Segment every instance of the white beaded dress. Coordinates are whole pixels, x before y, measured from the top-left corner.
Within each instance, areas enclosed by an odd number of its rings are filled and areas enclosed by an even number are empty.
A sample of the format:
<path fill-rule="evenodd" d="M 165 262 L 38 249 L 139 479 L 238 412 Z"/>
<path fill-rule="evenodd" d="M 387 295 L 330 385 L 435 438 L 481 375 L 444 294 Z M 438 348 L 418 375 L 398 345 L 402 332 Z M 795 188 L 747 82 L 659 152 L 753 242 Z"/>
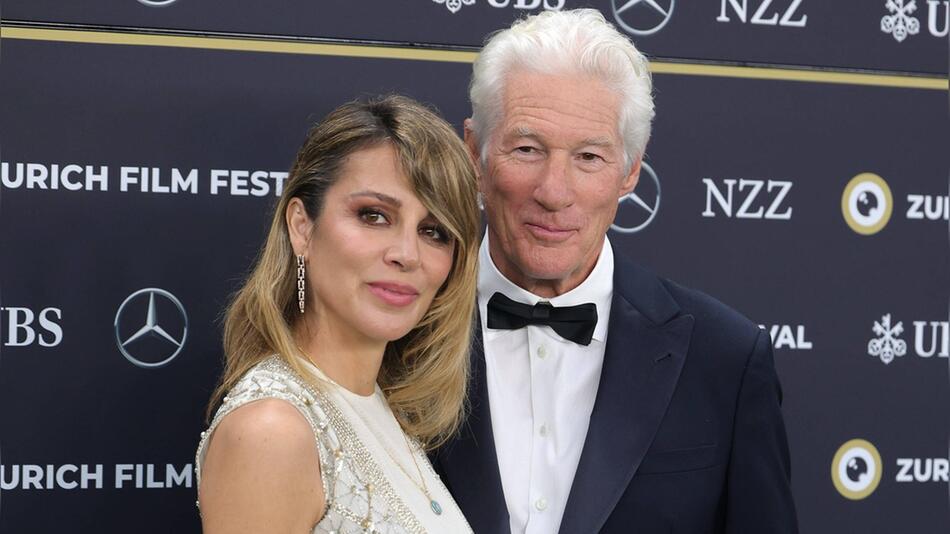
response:
<path fill-rule="evenodd" d="M 403 433 L 378 386 L 374 394 L 364 397 L 351 392 L 333 382 L 308 362 L 304 364 L 323 385 L 318 389 L 301 377 L 280 358 L 273 356 L 251 369 L 227 395 L 207 431 L 203 432 L 196 454 L 196 476 L 200 488 L 201 467 L 209 440 L 225 415 L 248 403 L 265 398 L 281 399 L 295 406 L 311 425 L 319 458 L 323 488 L 326 499 L 325 516 L 313 527 L 312 534 L 359 534 L 472 533 L 464 517 L 419 446 L 412 441 L 412 457 Z M 422 492 L 419 478 L 420 470 L 431 499 Z"/>

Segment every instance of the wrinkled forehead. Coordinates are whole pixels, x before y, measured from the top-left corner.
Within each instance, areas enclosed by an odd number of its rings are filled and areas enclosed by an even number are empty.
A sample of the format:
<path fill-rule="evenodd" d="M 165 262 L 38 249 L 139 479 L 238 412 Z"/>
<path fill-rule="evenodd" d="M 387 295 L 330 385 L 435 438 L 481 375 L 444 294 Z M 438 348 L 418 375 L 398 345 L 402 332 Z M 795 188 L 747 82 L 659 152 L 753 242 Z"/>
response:
<path fill-rule="evenodd" d="M 501 110 L 498 133 L 504 136 L 519 135 L 539 136 L 557 134 L 565 136 L 586 138 L 598 144 L 615 144 L 621 142 L 618 128 L 620 121 L 620 96 L 604 82 L 588 75 L 535 72 L 522 70 L 510 73 L 506 78 L 501 94 Z"/>

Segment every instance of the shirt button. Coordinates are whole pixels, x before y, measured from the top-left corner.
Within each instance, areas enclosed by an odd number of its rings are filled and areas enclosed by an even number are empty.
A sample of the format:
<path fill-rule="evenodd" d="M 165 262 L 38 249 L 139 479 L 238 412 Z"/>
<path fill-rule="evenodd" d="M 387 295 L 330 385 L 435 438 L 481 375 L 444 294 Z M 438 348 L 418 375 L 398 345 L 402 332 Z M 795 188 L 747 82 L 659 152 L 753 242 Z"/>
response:
<path fill-rule="evenodd" d="M 536 349 L 537 356 L 542 359 L 544 359 L 547 355 L 547 351 L 544 345 L 540 346 Z"/>
<path fill-rule="evenodd" d="M 542 497 L 543 498 L 539 498 L 535 503 L 535 506 L 538 511 L 544 511 L 547 507 L 547 503 L 546 499 Z"/>
<path fill-rule="evenodd" d="M 549 433 L 549 429 L 547 425 L 546 424 L 542 424 L 539 429 L 539 435 L 542 437 L 546 437 Z"/>

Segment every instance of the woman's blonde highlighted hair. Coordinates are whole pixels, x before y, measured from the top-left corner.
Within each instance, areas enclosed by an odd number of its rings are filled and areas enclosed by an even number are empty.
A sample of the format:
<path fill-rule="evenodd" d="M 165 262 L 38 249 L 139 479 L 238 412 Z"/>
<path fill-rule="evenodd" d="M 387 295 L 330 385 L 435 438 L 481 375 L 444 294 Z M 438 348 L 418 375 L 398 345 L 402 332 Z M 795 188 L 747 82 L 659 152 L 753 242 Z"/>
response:
<path fill-rule="evenodd" d="M 294 336 L 294 327 L 301 319 L 297 303 L 296 262 L 284 215 L 291 199 L 300 198 L 311 221 L 321 213 L 326 192 L 337 180 L 349 154 L 387 142 L 394 149 L 414 192 L 432 215 L 454 238 L 453 265 L 446 280 L 418 325 L 402 338 L 388 344 L 377 380 L 406 433 L 431 450 L 445 442 L 457 429 L 464 414 L 475 297 L 479 218 L 474 170 L 466 148 L 453 129 L 436 114 L 410 98 L 394 95 L 365 101 L 354 101 L 339 107 L 312 128 L 295 161 L 275 210 L 269 233 L 250 276 L 227 308 L 224 326 L 225 367 L 220 385 L 215 390 L 207 411 L 210 417 L 224 396 L 254 365 L 277 353 L 301 376 L 317 380 L 306 368 Z"/>

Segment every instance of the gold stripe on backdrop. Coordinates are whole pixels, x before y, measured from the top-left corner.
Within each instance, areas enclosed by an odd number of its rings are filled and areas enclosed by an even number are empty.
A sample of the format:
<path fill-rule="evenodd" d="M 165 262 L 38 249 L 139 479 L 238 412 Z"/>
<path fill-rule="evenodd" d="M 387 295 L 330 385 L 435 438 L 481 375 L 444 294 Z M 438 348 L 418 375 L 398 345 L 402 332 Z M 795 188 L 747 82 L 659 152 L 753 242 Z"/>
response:
<path fill-rule="evenodd" d="M 415 60 L 443 62 L 472 63 L 478 52 L 443 50 L 411 47 L 380 46 L 365 44 L 339 44 L 278 40 L 274 39 L 173 35 L 108 31 L 15 27 L 0 28 L 0 38 L 80 43 L 173 47 L 238 51 L 387 59 Z M 650 66 L 653 73 L 662 74 L 823 83 L 938 90 L 950 90 L 950 84 L 946 78 L 843 71 L 749 66 L 734 66 L 697 63 L 653 61 Z"/>

